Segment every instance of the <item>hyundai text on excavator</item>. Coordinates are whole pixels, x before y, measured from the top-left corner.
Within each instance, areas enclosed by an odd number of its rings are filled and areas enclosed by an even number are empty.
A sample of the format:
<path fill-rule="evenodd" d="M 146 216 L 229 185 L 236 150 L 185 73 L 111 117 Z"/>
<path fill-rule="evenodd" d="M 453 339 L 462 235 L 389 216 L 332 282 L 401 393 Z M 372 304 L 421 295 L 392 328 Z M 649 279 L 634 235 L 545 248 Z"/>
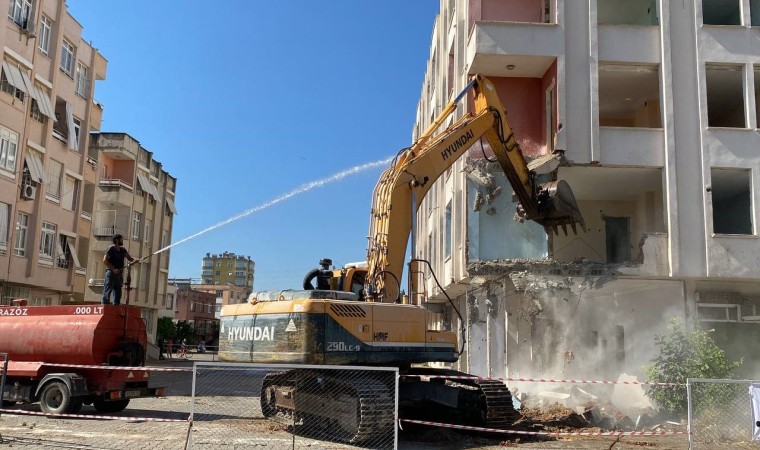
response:
<path fill-rule="evenodd" d="M 508 179 L 519 203 L 518 213 L 523 219 L 538 222 L 549 232 L 584 224 L 571 189 L 563 180 L 538 185 L 536 174 L 528 168 L 492 82 L 476 74 L 464 90 L 451 102 L 410 148 L 402 149 L 381 176 L 373 193 L 367 262 L 330 270 L 331 261 L 326 259 L 304 279 L 304 290 L 254 292 L 247 303 L 224 306 L 221 313 L 220 357 L 222 361 L 279 364 L 392 366 L 399 368 L 399 417 L 403 419 L 436 420 L 457 424 L 501 428 L 512 424 L 516 417 L 510 392 L 502 381 L 467 378 L 467 374 L 447 369 L 420 367 L 426 363 L 454 363 L 460 354 L 455 331 L 428 330 L 428 312 L 422 305 L 402 303 L 399 296 L 406 249 L 418 207 L 436 179 L 482 137 L 486 139 Z M 345 442 L 365 442 L 393 431 L 394 386 L 370 371 L 347 380 L 336 376 L 335 372 L 295 369 L 273 372 L 264 379 L 260 398 L 263 416 L 275 419 L 285 418 L 289 424 L 322 420 L 341 411 L 337 423 Z M 469 91 L 473 93 L 474 112 L 468 113 L 443 131 L 435 133 Z M 340 397 L 326 398 L 317 386 L 340 386 Z M 411 259 L 410 274 L 417 270 L 418 260 Z M 409 298 L 414 299 L 415 282 L 410 281 Z M 466 378 L 441 379 L 434 375 Z M 319 401 L 296 401 L 297 397 Z M 412 238 L 412 259 L 415 253 Z"/>

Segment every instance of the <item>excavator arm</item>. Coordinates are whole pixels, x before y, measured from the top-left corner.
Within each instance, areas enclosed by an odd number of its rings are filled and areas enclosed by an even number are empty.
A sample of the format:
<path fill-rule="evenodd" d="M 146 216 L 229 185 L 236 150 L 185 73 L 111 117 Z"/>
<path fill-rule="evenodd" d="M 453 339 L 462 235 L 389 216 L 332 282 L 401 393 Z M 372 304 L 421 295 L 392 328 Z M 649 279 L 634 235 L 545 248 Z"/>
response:
<path fill-rule="evenodd" d="M 367 257 L 368 275 L 365 284 L 369 297 L 375 301 L 394 302 L 398 299 L 407 243 L 417 209 L 437 178 L 466 152 L 472 144 L 482 138 L 487 140 L 519 201 L 518 214 L 527 220 L 532 220 L 544 226 L 547 232 L 570 225 L 575 232 L 577 223 L 583 227 L 583 221 L 571 190 L 565 181 L 555 181 L 539 187 L 534 173 L 530 171 L 509 125 L 506 115 L 492 83 L 480 75 L 475 75 L 465 89 L 444 110 L 412 146 L 401 151 L 381 176 L 374 190 Z M 474 94 L 475 111 L 467 114 L 440 133 L 434 133 L 453 112 L 460 100 L 471 90 Z"/>

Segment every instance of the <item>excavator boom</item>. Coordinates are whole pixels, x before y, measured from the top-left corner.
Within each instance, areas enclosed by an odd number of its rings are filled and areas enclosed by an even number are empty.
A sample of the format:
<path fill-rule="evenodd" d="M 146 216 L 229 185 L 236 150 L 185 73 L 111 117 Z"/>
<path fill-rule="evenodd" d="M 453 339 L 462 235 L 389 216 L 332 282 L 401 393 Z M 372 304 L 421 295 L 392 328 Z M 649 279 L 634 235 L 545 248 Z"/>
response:
<path fill-rule="evenodd" d="M 412 227 L 413 217 L 435 180 L 465 154 L 469 147 L 483 137 L 487 140 L 507 178 L 519 202 L 518 213 L 523 219 L 538 222 L 549 232 L 561 227 L 566 234 L 568 225 L 577 233 L 577 224 L 584 228 L 584 223 L 571 189 L 565 181 L 553 181 L 542 186 L 537 183 L 536 174 L 529 169 L 507 120 L 507 116 L 492 83 L 484 77 L 475 75 L 459 96 L 447 106 L 441 114 L 410 148 L 402 150 L 389 167 L 381 176 L 374 191 L 369 233 L 367 292 L 375 301 L 394 302 L 398 299 L 407 243 Z M 434 133 L 455 109 L 457 103 L 469 92 L 473 93 L 475 109 L 438 134 Z"/>

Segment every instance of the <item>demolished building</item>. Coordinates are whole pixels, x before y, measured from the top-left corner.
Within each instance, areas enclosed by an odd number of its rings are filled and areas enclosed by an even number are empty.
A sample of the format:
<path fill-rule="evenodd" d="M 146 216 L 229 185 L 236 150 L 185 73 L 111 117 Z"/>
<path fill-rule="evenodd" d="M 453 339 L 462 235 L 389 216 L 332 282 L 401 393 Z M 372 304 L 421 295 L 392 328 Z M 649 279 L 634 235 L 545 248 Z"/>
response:
<path fill-rule="evenodd" d="M 431 328 L 462 329 L 463 353 L 456 368 L 469 373 L 495 377 L 588 377 L 616 379 L 621 372 L 643 377 L 643 366 L 656 352 L 654 336 L 664 333 L 670 316 L 714 330 L 713 336 L 730 358 L 745 357 L 744 370 L 751 372 L 756 349 L 748 344 L 760 329 L 760 241 L 757 234 L 760 155 L 760 47 L 749 44 L 760 37 L 760 0 L 669 2 L 655 0 L 553 0 L 443 0 L 436 21 L 413 137 L 417 137 L 466 83 L 470 74 L 485 74 L 496 86 L 519 144 L 540 178 L 567 180 L 574 192 L 587 225 L 586 232 L 549 234 L 536 223 L 514 221 L 517 204 L 486 143 L 477 143 L 433 187 L 417 212 L 416 257 L 430 261 L 432 269 L 418 275 L 423 298 L 435 312 Z M 449 121 L 454 121 L 472 107 L 465 102 Z"/>

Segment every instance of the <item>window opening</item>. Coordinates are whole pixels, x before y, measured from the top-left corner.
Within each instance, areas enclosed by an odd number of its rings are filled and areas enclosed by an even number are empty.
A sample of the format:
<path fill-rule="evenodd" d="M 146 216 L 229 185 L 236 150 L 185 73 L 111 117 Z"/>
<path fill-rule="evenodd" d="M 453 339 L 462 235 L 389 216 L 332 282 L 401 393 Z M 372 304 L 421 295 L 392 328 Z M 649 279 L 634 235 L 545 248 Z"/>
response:
<path fill-rule="evenodd" d="M 714 168 L 711 171 L 711 187 L 710 191 L 712 198 L 713 232 L 717 234 L 728 234 L 749 235 L 753 233 L 750 181 L 750 170 L 742 170 L 718 169 Z"/>

